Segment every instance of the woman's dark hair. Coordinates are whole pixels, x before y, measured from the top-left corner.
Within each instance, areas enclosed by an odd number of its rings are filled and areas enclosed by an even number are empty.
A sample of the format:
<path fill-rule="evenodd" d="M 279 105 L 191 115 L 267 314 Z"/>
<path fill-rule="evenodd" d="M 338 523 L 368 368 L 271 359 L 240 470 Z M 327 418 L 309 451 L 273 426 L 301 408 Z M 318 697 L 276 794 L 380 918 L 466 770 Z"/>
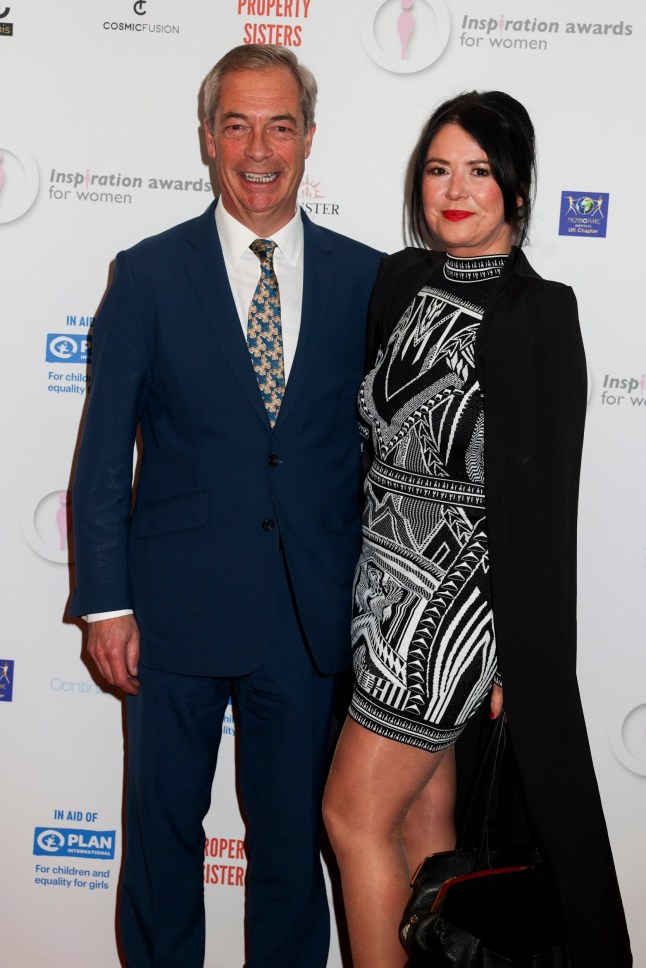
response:
<path fill-rule="evenodd" d="M 434 112 L 424 130 L 413 155 L 410 185 L 409 222 L 412 239 L 423 247 L 428 242 L 429 234 L 424 215 L 422 188 L 426 159 L 431 142 L 440 129 L 448 124 L 457 124 L 484 150 L 490 163 L 493 176 L 503 195 L 505 221 L 512 227 L 516 244 L 522 246 L 527 237 L 530 219 L 536 170 L 535 141 L 533 125 L 524 106 L 506 93 L 497 91 L 481 92 L 472 91 L 458 96 L 441 104 Z M 522 207 L 517 204 L 518 196 L 522 199 Z"/>

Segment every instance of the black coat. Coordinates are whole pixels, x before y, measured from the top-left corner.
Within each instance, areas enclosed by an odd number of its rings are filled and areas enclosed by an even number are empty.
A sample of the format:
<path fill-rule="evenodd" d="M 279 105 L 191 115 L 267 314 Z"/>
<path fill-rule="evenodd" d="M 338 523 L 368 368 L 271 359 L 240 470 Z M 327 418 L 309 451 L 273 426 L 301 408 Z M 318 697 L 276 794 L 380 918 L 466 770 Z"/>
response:
<path fill-rule="evenodd" d="M 576 538 L 578 489 L 586 403 L 586 368 L 574 294 L 569 287 L 541 279 L 518 248 L 513 250 L 488 303 L 475 345 L 476 367 L 485 402 L 485 485 L 493 608 L 499 667 L 503 679 L 505 708 L 520 790 L 513 809 L 526 817 L 508 817 L 510 826 L 528 826 L 555 878 L 568 926 L 574 968 L 628 968 L 632 963 L 625 920 L 589 747 L 576 676 Z M 445 256 L 410 248 L 384 259 L 371 301 L 368 329 L 368 361 L 370 368 L 404 309 Z"/>

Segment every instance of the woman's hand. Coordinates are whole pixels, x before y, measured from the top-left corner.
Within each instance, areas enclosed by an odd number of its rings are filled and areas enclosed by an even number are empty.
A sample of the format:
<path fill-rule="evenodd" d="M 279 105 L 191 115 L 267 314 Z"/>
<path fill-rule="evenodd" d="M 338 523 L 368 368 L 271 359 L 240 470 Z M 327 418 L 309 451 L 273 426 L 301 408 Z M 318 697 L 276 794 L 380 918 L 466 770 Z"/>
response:
<path fill-rule="evenodd" d="M 493 687 L 490 704 L 490 719 L 497 719 L 503 708 L 503 690 L 501 686 L 494 684 Z"/>

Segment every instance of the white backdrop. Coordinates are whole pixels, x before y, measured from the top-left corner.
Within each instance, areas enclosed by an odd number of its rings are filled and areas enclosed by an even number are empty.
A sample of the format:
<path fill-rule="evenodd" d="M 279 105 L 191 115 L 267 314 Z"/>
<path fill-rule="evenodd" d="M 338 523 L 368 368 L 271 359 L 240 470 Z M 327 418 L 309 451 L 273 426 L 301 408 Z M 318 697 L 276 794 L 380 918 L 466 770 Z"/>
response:
<path fill-rule="evenodd" d="M 646 575 L 646 332 L 640 300 L 641 174 L 646 148 L 642 83 L 646 10 L 642 0 L 505 0 L 412 0 L 413 33 L 403 51 L 398 29 L 400 0 L 62 0 L 6 0 L 0 8 L 0 256 L 3 349 L 2 624 L 0 651 L 2 963 L 11 968 L 58 966 L 108 968 L 118 965 L 113 923 L 121 850 L 123 729 L 121 702 L 97 686 L 81 657 L 81 632 L 62 617 L 69 588 L 66 496 L 85 396 L 88 330 L 107 283 L 110 262 L 118 250 L 203 210 L 213 195 L 199 145 L 198 90 L 209 68 L 229 47 L 254 40 L 289 44 L 320 80 L 318 128 L 300 196 L 314 220 L 390 252 L 402 246 L 402 191 L 405 167 L 423 122 L 437 102 L 464 89 L 502 88 L 525 103 L 536 125 L 539 147 L 539 190 L 529 258 L 543 275 L 571 283 L 578 295 L 591 381 L 580 515 L 579 669 L 587 722 L 638 965 L 646 965 L 644 862 L 646 858 L 646 661 L 644 657 L 644 579 Z M 205 856 L 209 967 L 242 964 L 243 829 L 234 797 L 232 719 L 225 723 Z M 342 964 L 335 942 L 328 965 Z"/>

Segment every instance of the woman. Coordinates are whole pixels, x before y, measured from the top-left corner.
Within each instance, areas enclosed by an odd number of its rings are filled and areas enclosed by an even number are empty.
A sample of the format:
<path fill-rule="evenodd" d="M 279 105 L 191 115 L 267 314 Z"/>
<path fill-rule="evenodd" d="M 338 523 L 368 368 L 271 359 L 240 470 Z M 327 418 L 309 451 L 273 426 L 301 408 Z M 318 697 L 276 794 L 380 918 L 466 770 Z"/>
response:
<path fill-rule="evenodd" d="M 330 774 L 324 805 L 326 823 L 340 866 L 355 968 L 400 968 L 406 959 L 397 937 L 412 872 L 426 854 L 454 847 L 455 743 L 466 724 L 489 698 L 491 717 L 501 713 L 503 684 L 509 733 L 531 832 L 554 876 L 568 926 L 574 968 L 626 968 L 633 962 L 588 744 L 575 675 L 576 506 L 586 398 L 586 371 L 574 296 L 570 288 L 539 278 L 520 249 L 528 230 L 535 168 L 534 131 L 525 108 L 505 93 L 469 93 L 444 103 L 431 116 L 414 156 L 409 204 L 412 234 L 420 246 L 385 258 L 370 305 L 369 344 L 374 366 L 361 387 L 359 407 L 371 459 L 365 487 L 364 542 L 355 582 L 353 630 L 354 696 Z"/>

